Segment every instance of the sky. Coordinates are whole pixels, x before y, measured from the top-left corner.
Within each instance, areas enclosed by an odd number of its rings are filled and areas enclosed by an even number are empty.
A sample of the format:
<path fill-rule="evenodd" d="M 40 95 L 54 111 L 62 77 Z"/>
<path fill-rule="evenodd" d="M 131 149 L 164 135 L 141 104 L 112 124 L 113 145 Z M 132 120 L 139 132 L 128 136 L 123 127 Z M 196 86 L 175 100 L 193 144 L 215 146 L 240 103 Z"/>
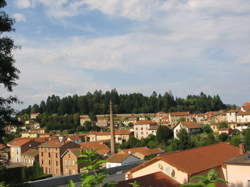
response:
<path fill-rule="evenodd" d="M 9 34 L 20 48 L 14 51 L 14 56 L 16 60 L 16 65 L 21 71 L 19 79 L 13 93 L 24 103 L 18 107 L 24 107 L 31 104 L 37 103 L 53 94 L 63 96 L 76 94 L 83 95 L 98 89 L 105 91 L 115 88 L 121 93 L 127 93 L 140 92 L 148 96 L 154 91 L 162 94 L 167 91 L 172 91 L 173 95 L 181 97 L 202 92 L 213 95 L 219 94 L 224 103 L 241 105 L 245 102 L 250 101 L 250 23 L 250 5 L 249 0 L 104 0 L 7 0 L 8 5 L 4 9 L 10 16 L 15 18 L 16 22 L 14 26 L 16 31 Z"/>

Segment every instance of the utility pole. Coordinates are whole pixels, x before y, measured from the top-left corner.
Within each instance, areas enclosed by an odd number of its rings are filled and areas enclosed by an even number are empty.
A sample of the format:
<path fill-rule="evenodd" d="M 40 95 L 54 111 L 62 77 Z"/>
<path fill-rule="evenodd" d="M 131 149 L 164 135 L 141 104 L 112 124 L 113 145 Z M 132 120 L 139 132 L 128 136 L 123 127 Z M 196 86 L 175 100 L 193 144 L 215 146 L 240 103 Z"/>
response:
<path fill-rule="evenodd" d="M 114 154 L 115 152 L 115 134 L 114 129 L 113 114 L 112 106 L 112 102 L 111 99 L 109 105 L 110 103 L 110 128 L 111 142 L 110 141 L 111 145 L 111 154 Z"/>

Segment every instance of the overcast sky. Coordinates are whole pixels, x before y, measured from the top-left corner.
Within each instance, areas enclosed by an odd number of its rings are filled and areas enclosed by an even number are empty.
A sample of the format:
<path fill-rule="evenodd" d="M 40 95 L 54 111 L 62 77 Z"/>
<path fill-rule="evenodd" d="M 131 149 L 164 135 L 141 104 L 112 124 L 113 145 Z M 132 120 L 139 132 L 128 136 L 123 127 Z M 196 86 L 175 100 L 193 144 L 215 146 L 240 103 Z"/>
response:
<path fill-rule="evenodd" d="M 250 5 L 249 0 L 8 0 L 8 5 L 5 9 L 9 15 L 16 18 L 16 32 L 11 35 L 22 48 L 15 52 L 16 64 L 21 71 L 20 79 L 14 93 L 25 103 L 23 107 L 29 104 L 39 103 L 43 99 L 52 94 L 62 96 L 76 94 L 84 94 L 89 91 L 93 91 L 97 89 L 108 90 L 115 88 L 122 93 L 141 92 L 148 96 L 154 90 L 160 93 L 171 90 L 175 96 L 184 97 L 188 94 L 198 94 L 202 91 L 208 94 L 219 94 L 225 103 L 240 105 L 246 101 L 250 101 Z"/>

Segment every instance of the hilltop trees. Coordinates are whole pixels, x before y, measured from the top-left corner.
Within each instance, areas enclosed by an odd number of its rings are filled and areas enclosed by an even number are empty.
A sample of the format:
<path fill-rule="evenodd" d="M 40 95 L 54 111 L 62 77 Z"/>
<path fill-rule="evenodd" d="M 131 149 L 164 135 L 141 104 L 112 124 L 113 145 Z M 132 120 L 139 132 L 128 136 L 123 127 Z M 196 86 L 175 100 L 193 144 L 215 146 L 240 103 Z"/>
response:
<path fill-rule="evenodd" d="M 151 96 L 145 96 L 139 93 L 125 94 L 120 94 L 114 89 L 104 93 L 101 91 L 96 91 L 93 93 L 88 93 L 82 96 L 74 95 L 61 98 L 58 96 L 53 95 L 48 97 L 46 101 L 42 101 L 40 105 L 36 105 L 30 106 L 22 111 L 21 114 L 25 113 L 36 112 L 51 114 L 57 113 L 61 115 L 66 114 L 71 114 L 75 113 L 96 115 L 97 114 L 104 114 L 109 112 L 109 100 L 112 99 L 113 103 L 113 107 L 114 113 L 154 113 L 160 111 L 168 112 L 179 111 L 189 111 L 193 113 L 197 113 L 225 109 L 227 106 L 223 103 L 218 95 L 212 97 L 203 93 L 199 95 L 190 95 L 185 98 L 175 98 L 171 92 L 167 92 L 163 95 L 153 92 Z"/>
<path fill-rule="evenodd" d="M 14 20 L 7 15 L 4 11 L 1 11 L 0 18 L 0 81 L 1 93 L 9 92 L 13 92 L 13 88 L 16 84 L 16 80 L 20 77 L 18 77 L 19 71 L 14 65 L 15 61 L 13 57 L 13 51 L 16 47 L 13 40 L 11 38 L 7 37 L 5 33 L 10 32 L 15 30 L 13 28 Z M 14 110 L 11 106 L 11 104 L 16 103 L 18 102 L 17 98 L 12 96 L 6 97 L 8 98 L 0 96 L 0 131 L 3 133 L 1 130 L 6 124 L 14 121 L 13 116 Z M 0 0 L 0 8 L 2 8 L 6 6 L 6 1 L 4 0 Z"/>

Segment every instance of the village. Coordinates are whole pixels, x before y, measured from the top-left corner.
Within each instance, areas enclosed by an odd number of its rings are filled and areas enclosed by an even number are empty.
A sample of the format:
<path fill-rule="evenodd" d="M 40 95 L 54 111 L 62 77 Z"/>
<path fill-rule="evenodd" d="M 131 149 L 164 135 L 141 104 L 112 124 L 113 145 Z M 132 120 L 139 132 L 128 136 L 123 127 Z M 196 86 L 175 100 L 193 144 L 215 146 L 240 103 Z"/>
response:
<path fill-rule="evenodd" d="M 58 176 L 65 176 L 81 174 L 83 165 L 78 162 L 83 151 L 91 149 L 96 151 L 102 158 L 106 159 L 106 163 L 103 164 L 103 168 L 112 168 L 135 164 L 133 168 L 124 172 L 124 181 L 119 181 L 119 186 L 125 185 L 134 180 L 141 181 L 144 186 L 150 185 L 157 186 L 163 185 L 168 186 L 177 186 L 192 181 L 192 176 L 198 175 L 202 175 L 212 169 L 215 169 L 220 177 L 228 181 L 229 186 L 249 186 L 250 160 L 246 148 L 244 141 L 239 141 L 237 145 L 231 145 L 222 138 L 210 145 L 201 146 L 183 150 L 175 151 L 168 151 L 160 146 L 137 146 L 130 148 L 121 149 L 120 145 L 125 144 L 133 138 L 142 141 L 148 138 L 157 136 L 157 130 L 163 126 L 165 126 L 172 131 L 172 139 L 179 139 L 178 133 L 184 129 L 192 137 L 204 132 L 205 126 L 210 127 L 213 134 L 220 137 L 229 137 L 236 133 L 241 133 L 248 129 L 250 124 L 250 103 L 245 103 L 241 108 L 224 111 L 209 112 L 196 114 L 192 114 L 188 112 L 177 112 L 167 113 L 163 112 L 142 114 L 112 114 L 112 105 L 110 114 L 96 116 L 97 119 L 96 124 L 101 127 L 110 127 L 111 131 L 91 131 L 86 133 L 68 134 L 48 132 L 35 121 L 40 113 L 31 113 L 29 120 L 24 121 L 21 127 L 20 137 L 17 137 L 8 142 L 0 145 L 0 160 L 7 168 L 24 167 L 31 167 L 37 162 L 42 169 L 44 174 L 48 174 L 53 177 Z M 91 121 L 88 115 L 80 115 L 80 125 L 83 126 L 87 121 Z M 8 125 L 5 129 L 8 133 L 15 132 L 17 127 Z M 121 128 L 115 124 L 124 124 Z M 111 130 L 111 124 L 113 124 L 113 128 Z"/>

